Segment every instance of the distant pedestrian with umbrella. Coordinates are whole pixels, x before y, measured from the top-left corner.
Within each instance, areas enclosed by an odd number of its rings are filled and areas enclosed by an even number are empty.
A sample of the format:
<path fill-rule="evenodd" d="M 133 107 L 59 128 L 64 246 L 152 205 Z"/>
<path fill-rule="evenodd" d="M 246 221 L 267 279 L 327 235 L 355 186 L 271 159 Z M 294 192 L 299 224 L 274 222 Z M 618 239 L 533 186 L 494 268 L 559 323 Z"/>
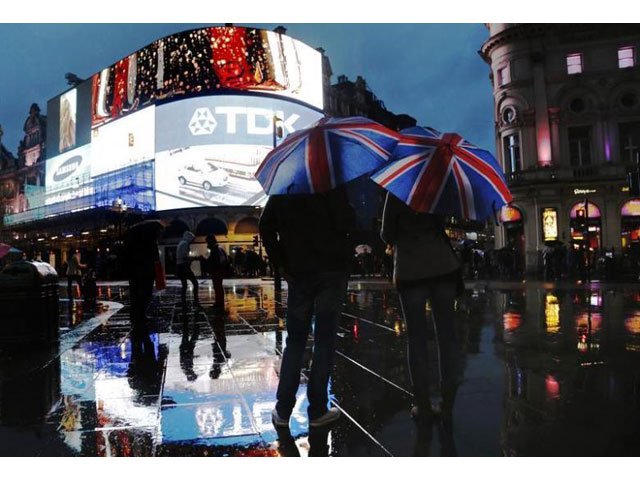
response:
<path fill-rule="evenodd" d="M 463 290 L 460 261 L 454 252 L 444 228 L 443 216 L 454 216 L 476 220 L 484 220 L 512 199 L 499 166 L 490 153 L 474 146 L 455 133 L 443 133 L 431 128 L 414 127 L 404 130 L 388 164 L 370 177 L 388 191 L 383 216 L 381 235 L 384 242 L 394 245 L 394 280 L 397 286 L 408 331 L 408 359 L 415 400 L 411 413 L 419 421 L 430 421 L 438 412 L 450 420 L 457 387 L 460 349 L 454 322 L 455 295 Z M 442 399 L 441 403 L 431 401 L 427 340 L 427 323 L 425 308 L 427 300 L 430 304 L 437 337 L 441 391 Z"/>

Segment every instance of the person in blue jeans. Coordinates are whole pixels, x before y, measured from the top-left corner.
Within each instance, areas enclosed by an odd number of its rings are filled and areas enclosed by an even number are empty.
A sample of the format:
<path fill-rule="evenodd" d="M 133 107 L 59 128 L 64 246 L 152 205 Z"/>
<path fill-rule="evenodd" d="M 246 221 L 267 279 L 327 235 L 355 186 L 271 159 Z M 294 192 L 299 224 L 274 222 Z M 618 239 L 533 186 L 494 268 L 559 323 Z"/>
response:
<path fill-rule="evenodd" d="M 334 363 L 335 343 L 338 321 L 347 292 L 348 268 L 353 247 L 350 235 L 355 225 L 355 214 L 348 201 L 346 192 L 341 189 L 322 194 L 308 195 L 270 196 L 260 220 L 260 232 L 268 255 L 274 266 L 280 270 L 288 285 L 287 337 L 282 359 L 276 406 L 272 414 L 272 421 L 276 427 L 287 427 L 295 403 L 308 336 L 313 326 L 313 349 L 311 369 L 307 387 L 309 426 L 316 427 L 326 425 L 338 419 L 341 413 L 337 408 L 328 406 L 328 385 Z"/>
<path fill-rule="evenodd" d="M 384 208 L 381 235 L 383 241 L 394 246 L 394 269 L 393 278 L 398 290 L 407 330 L 408 344 L 408 363 L 414 394 L 414 405 L 411 409 L 411 415 L 419 422 L 432 420 L 440 414 L 445 420 L 450 420 L 457 387 L 460 347 L 455 328 L 455 298 L 463 289 L 461 263 L 451 247 L 442 218 L 431 214 L 416 212 L 392 194 L 388 192 Z M 429 359 L 428 354 L 428 326 L 426 311 L 427 300 L 431 302 L 431 310 L 436 333 L 439 362 L 441 400 L 432 397 Z"/>

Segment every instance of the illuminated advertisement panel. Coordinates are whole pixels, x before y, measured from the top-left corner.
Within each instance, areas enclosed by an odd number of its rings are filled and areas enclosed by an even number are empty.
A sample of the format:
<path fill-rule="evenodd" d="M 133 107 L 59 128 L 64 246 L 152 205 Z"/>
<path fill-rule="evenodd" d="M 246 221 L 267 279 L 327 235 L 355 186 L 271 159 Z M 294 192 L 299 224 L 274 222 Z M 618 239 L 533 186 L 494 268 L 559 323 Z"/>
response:
<path fill-rule="evenodd" d="M 323 109 L 322 56 L 317 50 L 287 36 L 264 30 L 241 27 L 212 27 L 183 32 L 160 39 L 102 71 L 92 77 L 92 126 L 108 122 L 157 100 L 224 90 L 261 92 L 293 99 L 303 102 L 319 109 Z"/>
<path fill-rule="evenodd" d="M 92 153 L 91 176 L 94 177 L 140 163 L 154 158 L 155 107 L 151 106 L 114 122 L 97 128 L 92 131 Z"/>
<path fill-rule="evenodd" d="M 273 146 L 273 121 L 274 115 L 281 120 L 284 135 L 306 127 L 323 117 L 321 113 L 299 104 L 270 97 L 226 95 L 186 99 L 156 107 L 156 146 L 155 167 L 156 209 L 162 210 L 202 206 L 237 205 L 257 205 L 266 198 L 254 175 L 260 163 Z"/>
<path fill-rule="evenodd" d="M 63 152 L 76 146 L 76 122 L 77 100 L 77 93 L 76 88 L 60 96 L 59 127 L 59 151 Z"/>
<path fill-rule="evenodd" d="M 88 144 L 52 158 L 46 161 L 46 171 L 45 175 L 46 195 L 45 204 L 48 205 L 69 200 L 75 198 L 79 198 L 93 193 L 93 189 L 90 183 L 91 165 L 91 148 Z"/>
<path fill-rule="evenodd" d="M 544 241 L 553 241 L 558 239 L 557 209 L 553 208 L 544 208 L 542 212 L 543 237 Z"/>

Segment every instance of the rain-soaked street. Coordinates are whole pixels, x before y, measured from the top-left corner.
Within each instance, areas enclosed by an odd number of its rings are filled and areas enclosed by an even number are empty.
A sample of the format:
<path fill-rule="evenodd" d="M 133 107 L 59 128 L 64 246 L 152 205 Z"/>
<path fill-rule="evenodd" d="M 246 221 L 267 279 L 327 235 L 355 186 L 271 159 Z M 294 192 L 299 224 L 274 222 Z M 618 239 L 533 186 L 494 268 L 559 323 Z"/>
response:
<path fill-rule="evenodd" d="M 497 282 L 468 282 L 466 294 L 458 301 L 456 322 L 463 345 L 463 367 L 452 422 L 418 430 L 409 415 L 412 398 L 406 363 L 405 330 L 395 289 L 387 282 L 352 280 L 340 324 L 335 371 L 330 387 L 333 401 L 344 415 L 332 428 L 309 432 L 303 379 L 289 434 L 277 433 L 271 423 L 281 353 L 285 339 L 286 289 L 276 296 L 269 281 L 237 280 L 225 282 L 228 314 L 214 314 L 211 282 L 199 282 L 205 311 L 183 315 L 175 282 L 155 299 L 151 312 L 154 320 L 148 337 L 131 343 L 127 285 L 121 282 L 99 287 L 105 311 L 97 317 L 82 312 L 80 302 L 70 308 L 67 299 L 61 301 L 61 346 L 53 351 L 1 353 L 0 366 L 0 456 L 287 456 L 291 455 L 372 456 L 450 455 L 473 456 L 547 456 L 640 455 L 640 290 L 637 285 Z"/>

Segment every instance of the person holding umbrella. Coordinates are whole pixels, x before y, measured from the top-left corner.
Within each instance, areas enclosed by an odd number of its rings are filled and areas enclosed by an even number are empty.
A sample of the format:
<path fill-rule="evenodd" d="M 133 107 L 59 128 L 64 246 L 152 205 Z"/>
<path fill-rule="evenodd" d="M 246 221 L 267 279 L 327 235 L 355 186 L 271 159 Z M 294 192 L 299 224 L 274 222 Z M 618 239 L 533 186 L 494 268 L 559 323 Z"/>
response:
<path fill-rule="evenodd" d="M 282 360 L 276 406 L 272 413 L 272 421 L 276 427 L 288 427 L 290 417 L 295 404 L 304 354 L 313 319 L 314 348 L 307 392 L 309 402 L 308 413 L 311 427 L 318 427 L 331 423 L 339 418 L 340 412 L 336 407 L 328 408 L 328 384 L 334 361 L 335 343 L 339 318 L 347 291 L 348 267 L 352 250 L 350 234 L 354 227 L 356 217 L 343 188 L 320 194 L 294 195 L 276 195 L 269 198 L 260 220 L 260 231 L 267 253 L 275 268 L 280 268 L 288 284 L 287 338 Z"/>
<path fill-rule="evenodd" d="M 398 290 L 408 333 L 408 360 L 415 401 L 410 413 L 417 421 L 428 421 L 440 411 L 445 415 L 451 414 L 457 386 L 458 361 L 460 350 L 454 322 L 454 308 L 455 300 L 462 277 L 461 264 L 450 244 L 445 231 L 442 216 L 416 212 L 388 192 L 384 208 L 381 235 L 383 241 L 394 246 L 394 267 L 393 278 Z M 428 326 L 425 307 L 428 300 L 431 304 L 431 309 L 436 331 L 440 368 L 442 402 L 432 404 L 430 386 L 430 370 L 428 358 Z"/>
<path fill-rule="evenodd" d="M 513 199 L 500 167 L 491 153 L 473 145 L 456 133 L 442 133 L 429 127 L 412 127 L 401 131 L 401 137 L 387 165 L 370 177 L 388 192 L 383 215 L 381 234 L 382 240 L 394 246 L 394 281 L 397 286 L 408 331 L 408 359 L 415 400 L 411 413 L 418 421 L 429 421 L 439 412 L 449 421 L 456 392 L 460 351 L 454 323 L 454 309 L 456 293 L 463 291 L 461 264 L 451 245 L 444 228 L 443 216 L 453 216 L 483 221 Z M 431 398 L 427 346 L 427 322 L 425 311 L 426 301 L 430 301 L 438 346 L 442 402 L 432 402 Z"/>

